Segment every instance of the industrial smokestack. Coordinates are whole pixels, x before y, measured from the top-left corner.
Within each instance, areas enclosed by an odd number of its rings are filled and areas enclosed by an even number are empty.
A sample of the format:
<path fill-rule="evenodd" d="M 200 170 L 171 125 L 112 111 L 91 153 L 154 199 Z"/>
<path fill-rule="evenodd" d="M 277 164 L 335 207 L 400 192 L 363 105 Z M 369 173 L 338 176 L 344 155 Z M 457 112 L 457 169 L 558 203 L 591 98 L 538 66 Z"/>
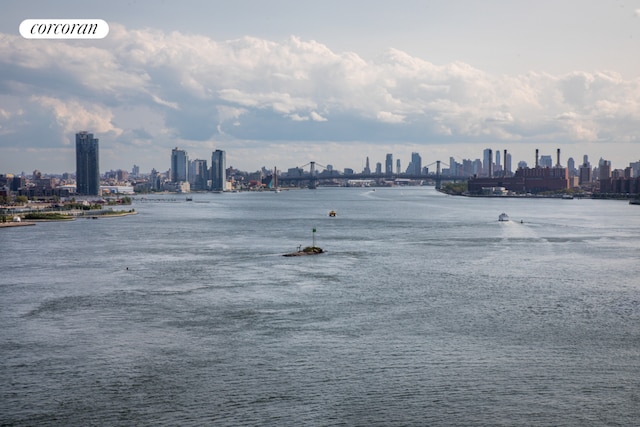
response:
<path fill-rule="evenodd" d="M 535 168 L 538 168 L 539 166 L 539 151 L 537 148 L 535 151 Z"/>
<path fill-rule="evenodd" d="M 560 148 L 558 148 L 557 151 L 557 163 L 556 167 L 560 168 L 561 167 L 560 156 Z"/>

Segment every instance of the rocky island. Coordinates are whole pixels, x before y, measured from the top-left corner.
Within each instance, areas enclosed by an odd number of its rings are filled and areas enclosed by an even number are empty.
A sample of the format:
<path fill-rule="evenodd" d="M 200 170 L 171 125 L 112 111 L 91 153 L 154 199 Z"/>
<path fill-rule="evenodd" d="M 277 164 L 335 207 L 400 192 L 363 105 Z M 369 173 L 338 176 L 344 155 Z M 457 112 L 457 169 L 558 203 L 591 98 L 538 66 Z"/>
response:
<path fill-rule="evenodd" d="M 315 255 L 320 254 L 324 252 L 322 248 L 314 246 L 308 246 L 310 247 L 305 247 L 304 249 L 296 251 L 296 252 L 284 254 L 283 256 L 288 257 L 298 256 Z"/>

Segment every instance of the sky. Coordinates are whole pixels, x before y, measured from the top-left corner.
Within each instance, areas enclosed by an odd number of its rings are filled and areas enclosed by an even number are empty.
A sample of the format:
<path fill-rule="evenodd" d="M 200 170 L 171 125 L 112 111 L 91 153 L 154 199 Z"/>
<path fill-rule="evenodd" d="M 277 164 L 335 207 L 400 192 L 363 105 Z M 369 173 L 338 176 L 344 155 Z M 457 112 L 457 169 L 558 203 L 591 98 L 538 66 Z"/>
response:
<path fill-rule="evenodd" d="M 226 1 L 166 0 L 56 1 L 4 0 L 0 17 L 0 173 L 75 172 L 75 133 L 87 130 L 100 140 L 100 171 L 130 169 L 136 164 L 142 172 L 169 170 L 171 149 L 178 147 L 187 151 L 190 159 L 209 159 L 216 148 L 226 151 L 227 165 L 246 171 L 277 167 L 284 170 L 311 162 L 361 171 L 368 156 L 373 167 L 390 153 L 407 168 L 412 151 L 420 153 L 423 164 L 480 159 L 485 148 L 512 153 L 514 165 L 521 159 L 533 166 L 536 148 L 555 159 L 556 149 L 560 147 L 563 165 L 570 156 L 579 164 L 586 153 L 593 165 L 602 157 L 618 169 L 640 160 L 640 1 L 541 0 L 537 1 L 455 0 L 336 1 L 242 0 Z M 17 28 L 24 19 L 101 19 L 109 23 L 109 34 L 101 40 L 38 40 L 22 38 Z"/>

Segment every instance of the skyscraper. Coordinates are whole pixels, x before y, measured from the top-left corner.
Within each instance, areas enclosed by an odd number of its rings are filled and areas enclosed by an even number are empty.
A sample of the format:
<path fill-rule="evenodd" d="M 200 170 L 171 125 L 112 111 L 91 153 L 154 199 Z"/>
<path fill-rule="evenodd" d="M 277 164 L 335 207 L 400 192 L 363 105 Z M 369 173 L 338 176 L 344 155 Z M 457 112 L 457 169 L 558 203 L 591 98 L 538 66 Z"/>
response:
<path fill-rule="evenodd" d="M 493 177 L 493 166 L 492 149 L 485 149 L 483 152 L 483 172 L 484 176 Z"/>
<path fill-rule="evenodd" d="M 212 153 L 211 174 L 211 189 L 214 191 L 224 191 L 226 186 L 226 158 L 225 151 L 220 150 L 216 150 Z"/>
<path fill-rule="evenodd" d="M 411 157 L 411 166 L 412 166 L 410 174 L 419 175 L 422 173 L 422 163 L 421 156 L 416 152 L 412 152 Z"/>
<path fill-rule="evenodd" d="M 386 155 L 385 166 L 385 175 L 392 175 L 393 173 L 393 155 L 390 153 Z"/>
<path fill-rule="evenodd" d="M 85 131 L 82 131 L 76 134 L 76 183 L 77 187 L 76 192 L 80 195 L 100 195 L 99 151 L 99 140 L 94 138 L 92 134 Z"/>
<path fill-rule="evenodd" d="M 576 176 L 575 160 L 571 157 L 568 157 L 570 158 L 567 161 L 567 168 L 569 172 L 569 177 Z"/>
<path fill-rule="evenodd" d="M 180 182 L 184 182 L 188 181 L 188 159 L 187 152 L 176 147 L 172 150 L 171 159 L 171 181 L 175 183 Z"/>
<path fill-rule="evenodd" d="M 493 161 L 492 156 L 492 150 L 487 148 L 483 150 L 482 171 L 483 176 L 491 176 L 490 169 L 491 171 L 491 166 Z"/>
<path fill-rule="evenodd" d="M 197 159 L 189 162 L 189 182 L 193 190 L 200 191 L 207 190 L 208 173 L 207 162 L 206 160 Z"/>
<path fill-rule="evenodd" d="M 588 160 L 588 156 L 584 155 L 583 159 L 583 163 L 579 168 L 579 185 L 585 185 L 591 182 L 592 177 L 591 175 L 592 171 L 591 166 Z"/>

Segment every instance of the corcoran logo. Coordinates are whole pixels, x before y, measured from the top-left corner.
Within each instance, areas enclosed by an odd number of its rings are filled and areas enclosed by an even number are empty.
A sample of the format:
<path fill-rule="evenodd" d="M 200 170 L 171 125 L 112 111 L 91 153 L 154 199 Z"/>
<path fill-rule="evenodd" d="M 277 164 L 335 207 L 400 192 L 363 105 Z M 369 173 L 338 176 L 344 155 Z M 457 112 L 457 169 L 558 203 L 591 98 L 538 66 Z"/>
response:
<path fill-rule="evenodd" d="M 31 39 L 101 39 L 107 36 L 109 32 L 109 26 L 104 20 L 98 19 L 26 19 L 20 24 L 19 31 L 24 38 Z"/>

